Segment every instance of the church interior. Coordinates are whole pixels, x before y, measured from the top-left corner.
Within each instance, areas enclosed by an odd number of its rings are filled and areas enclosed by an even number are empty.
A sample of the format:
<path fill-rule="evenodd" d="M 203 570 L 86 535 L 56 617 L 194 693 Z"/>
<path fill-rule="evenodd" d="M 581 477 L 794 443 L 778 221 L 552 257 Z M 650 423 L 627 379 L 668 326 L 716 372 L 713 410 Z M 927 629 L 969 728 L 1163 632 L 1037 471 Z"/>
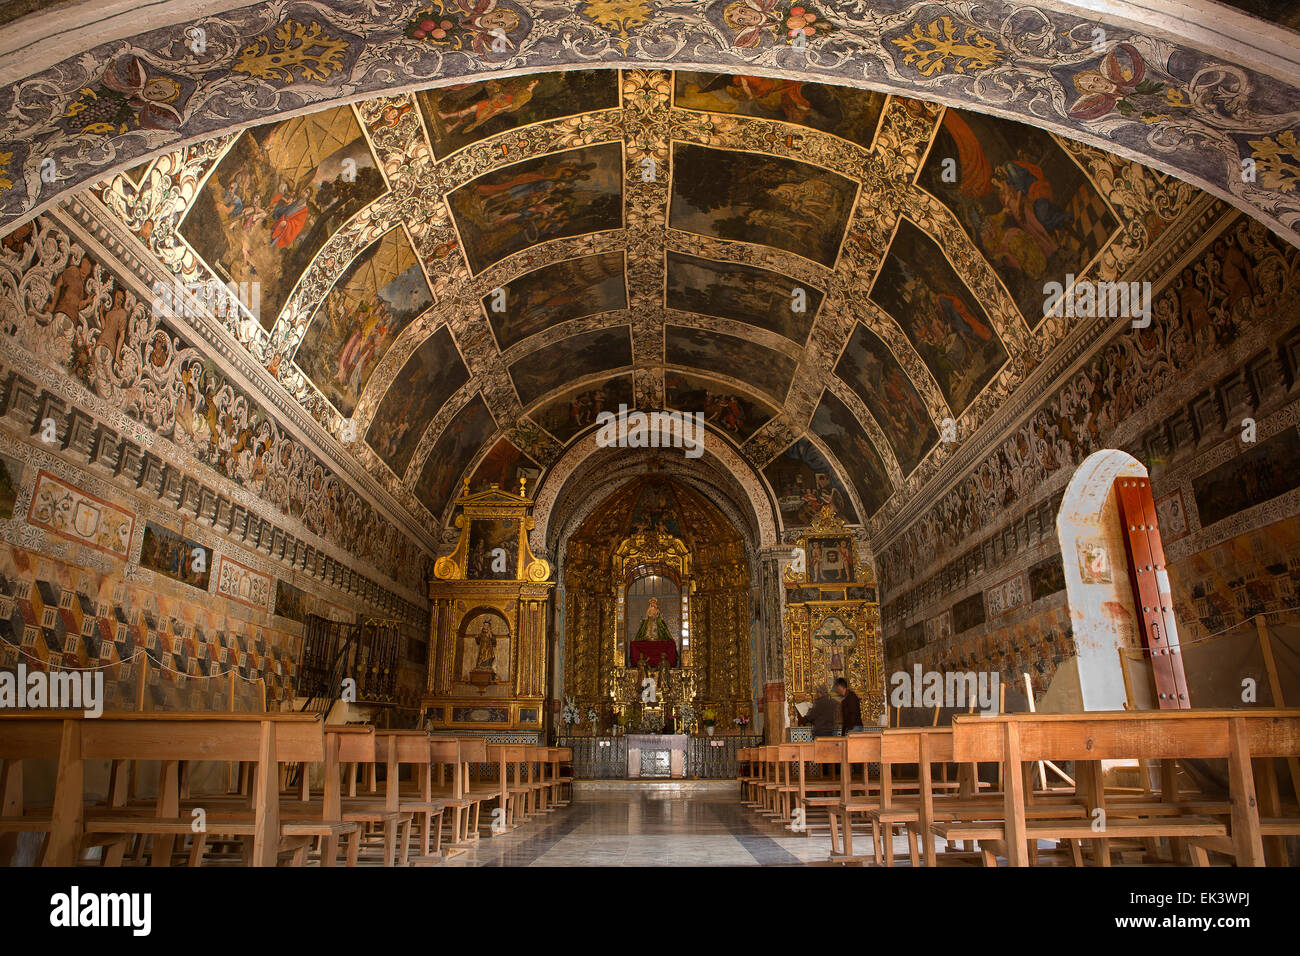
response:
<path fill-rule="evenodd" d="M 93 868 L 684 866 L 1008 868 L 1290 867 L 1300 860 L 1300 9 L 1285 0 L 790 3 L 783 0 L 450 0 L 239 2 L 64 0 L 0 6 L 0 865 Z"/>

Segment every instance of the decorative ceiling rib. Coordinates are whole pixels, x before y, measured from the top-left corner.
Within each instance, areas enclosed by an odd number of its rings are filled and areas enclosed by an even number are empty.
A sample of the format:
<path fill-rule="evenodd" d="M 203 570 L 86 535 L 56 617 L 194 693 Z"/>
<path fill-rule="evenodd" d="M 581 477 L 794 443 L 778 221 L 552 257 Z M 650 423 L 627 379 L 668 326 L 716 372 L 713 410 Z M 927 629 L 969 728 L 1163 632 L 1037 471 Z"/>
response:
<path fill-rule="evenodd" d="M 373 480 L 420 523 L 442 525 L 462 480 L 541 472 L 605 409 L 627 404 L 705 412 L 735 443 L 781 505 L 786 528 L 798 525 L 798 474 L 826 475 L 847 515 L 878 531 L 926 486 L 1085 318 L 1041 315 L 1042 282 L 1073 274 L 1098 280 L 1123 278 L 1200 193 L 1193 187 L 1097 149 L 1002 120 L 877 93 L 774 78 L 629 70 L 550 73 L 371 99 L 187 147 L 96 186 L 91 193 L 181 281 L 272 281 L 263 285 L 262 314 L 214 318 Z M 961 441 L 939 440 L 948 419 Z"/>

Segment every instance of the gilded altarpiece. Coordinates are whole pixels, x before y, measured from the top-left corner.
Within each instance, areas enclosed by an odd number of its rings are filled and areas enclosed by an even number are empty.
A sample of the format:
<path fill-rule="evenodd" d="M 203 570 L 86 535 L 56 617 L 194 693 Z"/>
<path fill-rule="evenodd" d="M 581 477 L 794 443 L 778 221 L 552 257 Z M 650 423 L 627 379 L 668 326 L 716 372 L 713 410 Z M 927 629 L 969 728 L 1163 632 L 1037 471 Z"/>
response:
<path fill-rule="evenodd" d="M 567 544 L 564 569 L 565 617 L 564 658 L 564 696 L 575 700 L 582 714 L 595 707 L 600 729 L 609 729 L 624 714 L 631 729 L 653 729 L 658 719 L 674 720 L 677 732 L 699 732 L 704 711 L 711 709 L 723 731 L 732 729 L 735 716 L 752 718 L 748 563 L 742 537 L 710 503 L 690 487 L 667 478 L 651 476 L 630 483 L 596 508 Z M 679 606 L 665 607 L 665 618 L 672 620 L 677 653 L 676 664 L 631 660 L 631 647 L 645 617 L 629 612 L 636 583 L 649 577 L 666 581 Z M 642 701 L 646 677 L 653 678 L 655 702 Z M 681 719 L 682 706 L 688 702 L 696 717 L 688 727 Z M 592 727 L 585 719 L 578 732 L 591 733 Z"/>
<path fill-rule="evenodd" d="M 786 693 L 790 724 L 799 723 L 796 705 L 812 700 L 815 687 L 831 688 L 837 678 L 844 677 L 859 696 L 864 722 L 875 723 L 884 711 L 885 702 L 882 647 L 879 634 L 879 609 L 875 576 L 869 563 L 860 560 L 856 539 L 831 509 L 823 509 L 800 539 L 795 561 L 785 570 L 784 581 L 786 599 L 784 665 Z"/>
<path fill-rule="evenodd" d="M 431 606 L 427 688 L 422 703 L 430 727 L 439 730 L 541 731 L 546 692 L 547 605 L 554 583 L 548 561 L 533 556 L 528 541 L 531 502 L 521 481 L 518 495 L 496 487 L 472 494 L 467 489 L 457 501 L 459 538 L 454 552 L 437 560 L 429 587 Z"/>

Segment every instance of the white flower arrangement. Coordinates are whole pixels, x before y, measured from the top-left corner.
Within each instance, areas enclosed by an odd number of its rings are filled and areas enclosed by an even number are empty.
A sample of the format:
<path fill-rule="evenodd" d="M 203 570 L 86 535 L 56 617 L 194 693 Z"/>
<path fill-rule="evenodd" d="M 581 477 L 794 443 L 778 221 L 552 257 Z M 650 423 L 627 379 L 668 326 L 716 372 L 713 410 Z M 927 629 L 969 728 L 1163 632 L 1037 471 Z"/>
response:
<path fill-rule="evenodd" d="M 562 713 L 562 720 L 568 726 L 572 726 L 581 723 L 581 715 L 573 698 L 565 698 Z"/>

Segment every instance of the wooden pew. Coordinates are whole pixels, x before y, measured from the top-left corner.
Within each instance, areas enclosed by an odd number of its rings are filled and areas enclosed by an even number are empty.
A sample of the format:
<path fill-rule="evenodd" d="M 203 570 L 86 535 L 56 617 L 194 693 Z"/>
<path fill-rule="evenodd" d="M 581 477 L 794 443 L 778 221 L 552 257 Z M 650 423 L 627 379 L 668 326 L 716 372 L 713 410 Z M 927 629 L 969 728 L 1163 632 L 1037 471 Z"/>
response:
<path fill-rule="evenodd" d="M 75 787 L 79 792 L 82 760 L 133 761 L 160 761 L 158 796 L 151 815 L 118 804 L 86 815 L 83 829 L 90 834 L 150 836 L 153 840 L 152 863 L 167 867 L 177 838 L 195 837 L 190 862 L 197 863 L 208 835 L 219 834 L 251 838 L 251 866 L 274 866 L 281 848 L 294 850 L 296 863 L 304 862 L 306 847 L 313 837 L 348 832 L 341 822 L 311 819 L 281 820 L 279 784 L 281 762 L 320 762 L 325 758 L 324 735 L 318 714 L 122 714 L 78 721 L 79 751 L 61 760 L 60 777 L 66 772 L 77 777 Z M 206 815 L 205 829 L 195 834 L 193 816 L 181 812 L 180 766 L 185 761 L 249 762 L 255 767 L 250 805 L 239 807 L 217 798 Z M 56 814 L 61 800 L 66 804 L 73 802 L 72 785 L 62 788 L 56 783 Z M 66 846 L 58 851 L 66 857 Z"/>
<path fill-rule="evenodd" d="M 1002 715 L 994 717 L 957 717 L 954 721 L 954 756 L 960 761 L 997 761 L 1003 764 L 1004 794 L 1000 813 L 977 823 L 935 824 L 931 829 L 947 839 L 1004 840 L 1009 864 L 1021 867 L 1029 862 L 1029 840 L 1054 839 L 1107 841 L 1112 838 L 1188 840 L 1193 863 L 1205 865 L 1204 847 L 1229 847 L 1240 865 L 1259 865 L 1263 863 L 1262 830 L 1251 764 L 1251 756 L 1284 757 L 1300 753 L 1300 711 L 1259 709 L 1251 711 L 1101 712 L 1074 715 L 1056 714 Z M 1100 760 L 1132 758 L 1163 761 L 1228 758 L 1231 777 L 1230 827 L 1210 814 L 1199 816 L 1185 812 L 1189 805 L 1167 786 L 1162 793 L 1161 807 L 1130 800 L 1107 806 L 1100 771 Z M 1023 765 L 1038 760 L 1075 761 L 1089 812 L 1088 821 L 1050 818 L 1031 819 L 1027 812 Z M 1103 864 L 1109 862 L 1106 843 L 1099 844 Z M 1287 819 L 1278 818 L 1278 831 L 1288 827 Z M 1105 812 L 1104 817 L 1091 815 L 1097 808 Z"/>
<path fill-rule="evenodd" d="M 425 730 L 383 730 L 376 733 L 376 756 L 387 765 L 389 774 L 394 777 L 386 791 L 386 809 L 419 816 L 422 821 L 418 856 L 423 859 L 440 855 L 442 816 L 447 803 L 434 794 L 433 777 L 434 761 L 432 739 Z M 412 765 L 416 792 L 402 793 L 400 785 L 400 767 L 404 764 Z"/>

